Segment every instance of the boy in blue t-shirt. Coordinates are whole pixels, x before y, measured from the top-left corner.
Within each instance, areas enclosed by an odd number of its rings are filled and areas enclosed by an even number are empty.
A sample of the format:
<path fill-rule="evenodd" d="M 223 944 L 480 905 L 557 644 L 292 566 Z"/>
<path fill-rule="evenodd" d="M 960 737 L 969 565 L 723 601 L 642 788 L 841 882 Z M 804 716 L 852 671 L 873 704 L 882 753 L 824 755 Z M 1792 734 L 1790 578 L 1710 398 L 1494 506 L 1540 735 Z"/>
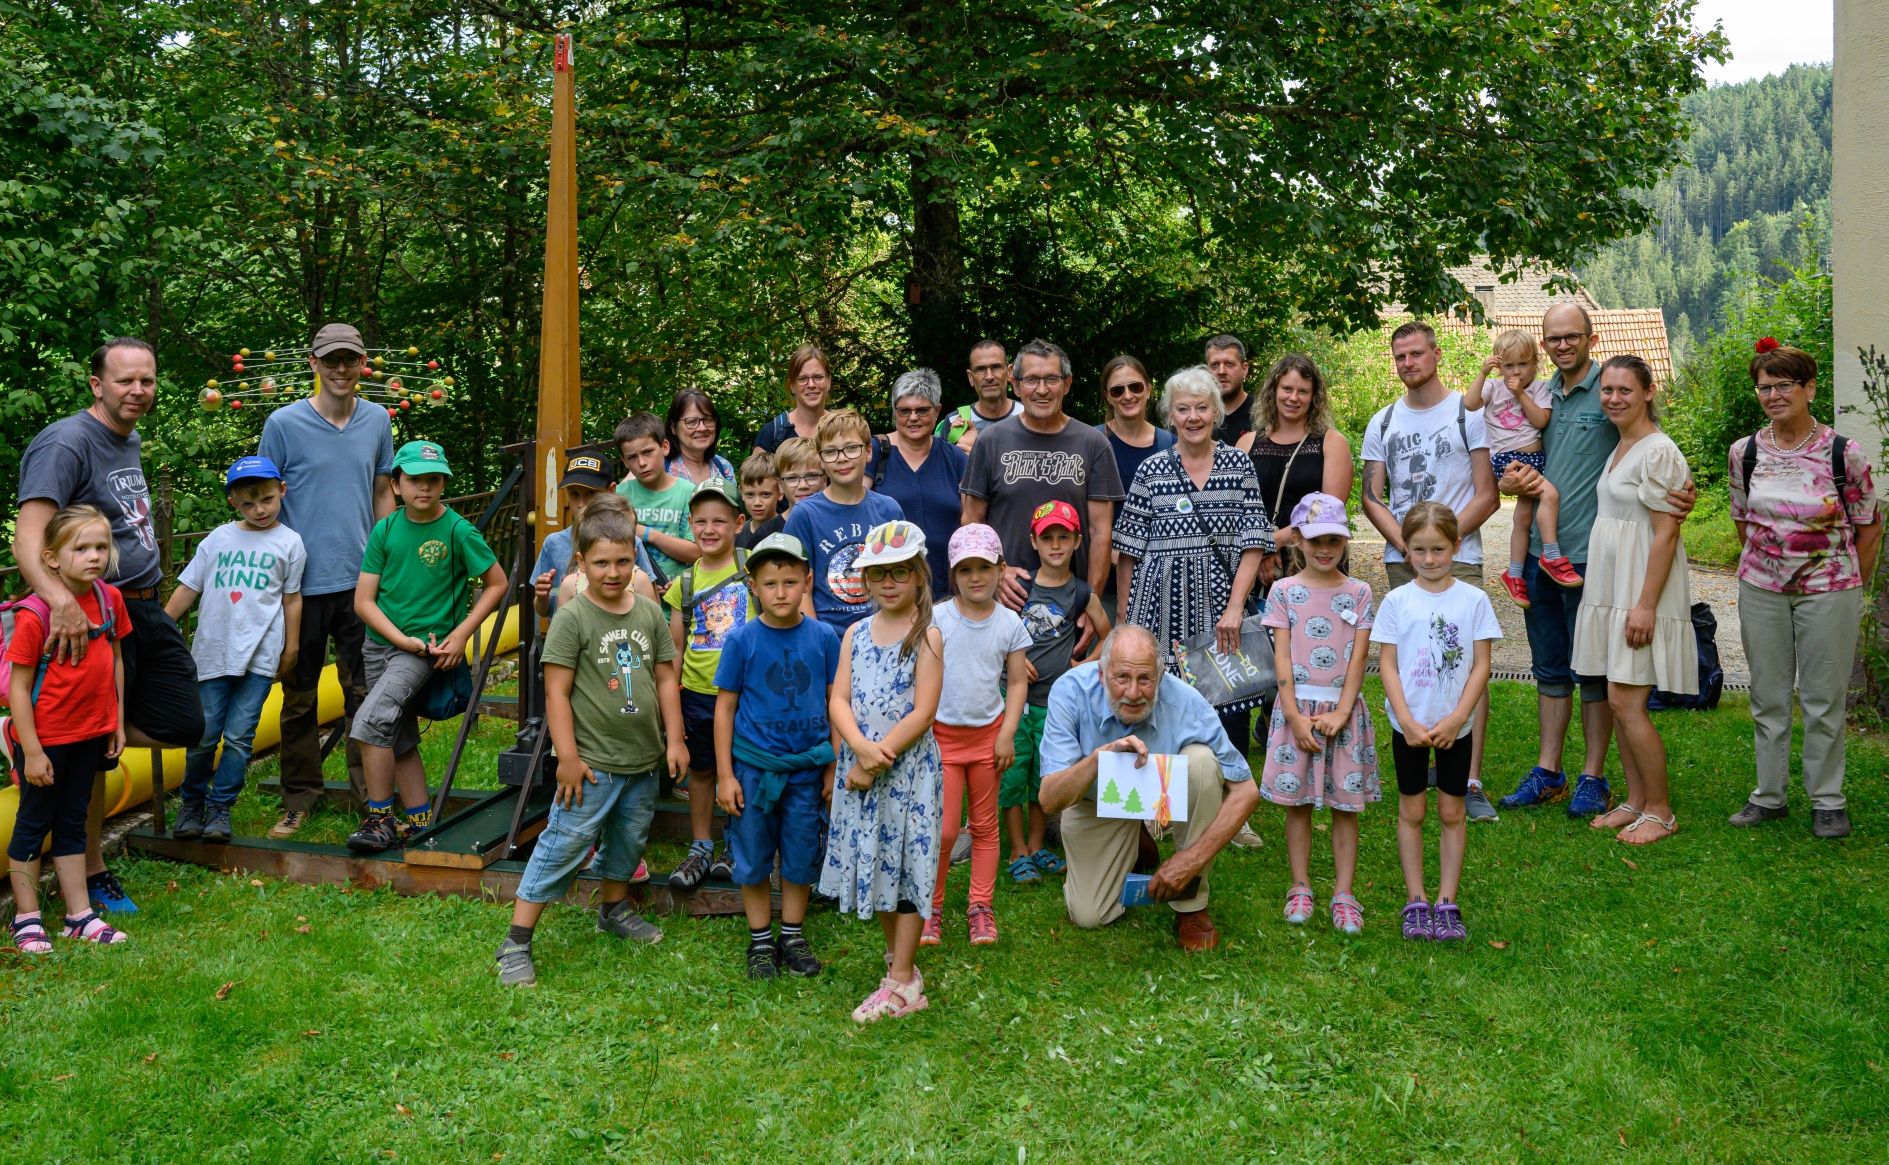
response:
<path fill-rule="evenodd" d="M 794 537 L 807 552 L 813 580 L 803 610 L 840 633 L 874 610 L 862 578 L 853 565 L 863 547 L 867 532 L 878 525 L 906 517 L 897 500 L 871 491 L 864 482 L 872 436 L 866 421 L 853 409 L 841 409 L 827 413 L 817 424 L 814 442 L 828 481 L 825 490 L 793 505 L 783 532 Z"/>
<path fill-rule="evenodd" d="M 817 975 L 822 968 L 802 933 L 811 887 L 819 872 L 822 808 L 833 788 L 835 759 L 826 705 L 839 660 L 839 636 L 828 626 L 805 616 L 801 604 L 812 579 L 807 554 L 799 539 L 780 532 L 761 540 L 748 555 L 749 585 L 762 614 L 735 629 L 723 645 L 716 675 L 715 743 L 718 803 L 729 816 L 725 834 L 734 860 L 733 881 L 740 885 L 750 933 L 746 959 L 749 978 L 775 978 L 781 965 L 801 976 Z M 770 877 L 777 852 L 781 863 L 781 925 L 778 945 L 773 937 Z"/>

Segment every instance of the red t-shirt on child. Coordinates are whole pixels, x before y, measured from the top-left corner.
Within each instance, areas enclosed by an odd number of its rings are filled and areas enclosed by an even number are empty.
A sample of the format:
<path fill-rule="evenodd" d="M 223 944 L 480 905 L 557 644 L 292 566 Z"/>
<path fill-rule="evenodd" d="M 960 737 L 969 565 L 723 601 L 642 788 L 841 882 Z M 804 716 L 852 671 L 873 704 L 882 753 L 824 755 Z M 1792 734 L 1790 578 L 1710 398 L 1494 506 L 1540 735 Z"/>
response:
<path fill-rule="evenodd" d="M 82 661 L 75 663 L 51 660 L 33 708 L 36 733 L 42 746 L 74 743 L 113 733 L 120 724 L 113 653 L 104 635 L 92 641 Z M 6 659 L 16 669 L 25 669 L 30 676 L 39 663 L 47 632 L 36 610 L 22 609 L 16 612 L 13 637 L 6 645 Z M 103 588 L 114 615 L 111 639 L 119 641 L 131 633 L 130 617 L 119 589 L 106 583 Z M 104 624 L 96 593 L 90 588 L 77 597 L 82 613 L 95 627 Z"/>

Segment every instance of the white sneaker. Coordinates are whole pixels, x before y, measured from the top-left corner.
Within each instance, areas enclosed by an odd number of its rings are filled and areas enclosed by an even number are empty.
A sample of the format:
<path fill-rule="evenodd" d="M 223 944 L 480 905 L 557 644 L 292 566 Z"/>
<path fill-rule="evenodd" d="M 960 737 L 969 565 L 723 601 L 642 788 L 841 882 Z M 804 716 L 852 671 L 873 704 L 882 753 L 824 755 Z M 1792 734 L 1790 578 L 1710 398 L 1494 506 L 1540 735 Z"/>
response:
<path fill-rule="evenodd" d="M 1231 840 L 1231 844 L 1238 847 L 1251 849 L 1260 848 L 1264 845 L 1264 839 L 1251 828 L 1250 824 L 1242 824 L 1241 828 Z"/>

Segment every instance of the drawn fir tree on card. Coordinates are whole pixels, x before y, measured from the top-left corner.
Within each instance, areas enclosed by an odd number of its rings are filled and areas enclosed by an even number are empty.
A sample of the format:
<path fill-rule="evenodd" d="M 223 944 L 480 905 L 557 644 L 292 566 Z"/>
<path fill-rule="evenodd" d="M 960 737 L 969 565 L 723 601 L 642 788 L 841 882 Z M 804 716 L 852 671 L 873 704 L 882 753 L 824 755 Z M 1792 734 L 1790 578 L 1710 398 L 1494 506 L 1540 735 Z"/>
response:
<path fill-rule="evenodd" d="M 1144 813 L 1145 809 L 1140 797 L 1138 788 L 1130 787 L 1126 800 L 1122 807 L 1125 813 Z"/>
<path fill-rule="evenodd" d="M 1101 799 L 1103 803 L 1112 805 L 1121 803 L 1121 796 L 1117 785 L 1114 779 L 1110 777 L 1103 791 Z"/>

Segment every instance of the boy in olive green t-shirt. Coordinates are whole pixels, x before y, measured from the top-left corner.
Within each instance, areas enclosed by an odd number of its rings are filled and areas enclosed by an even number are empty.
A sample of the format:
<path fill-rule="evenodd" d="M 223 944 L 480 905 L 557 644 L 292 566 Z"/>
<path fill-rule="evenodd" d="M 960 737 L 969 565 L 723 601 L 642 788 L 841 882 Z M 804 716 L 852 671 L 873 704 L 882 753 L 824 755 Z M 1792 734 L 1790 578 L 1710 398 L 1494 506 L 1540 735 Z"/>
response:
<path fill-rule="evenodd" d="M 715 673 L 726 637 L 758 613 L 751 597 L 743 567 L 745 552 L 737 552 L 734 541 L 741 515 L 740 495 L 735 482 L 713 477 L 696 487 L 689 501 L 690 530 L 701 557 L 665 592 L 671 634 L 682 663 L 681 707 L 689 761 L 689 796 L 692 837 L 691 850 L 670 877 L 672 887 L 692 890 L 708 877 L 726 881 L 734 872 L 727 856 L 714 854 L 712 835 L 716 765 L 714 746 L 714 715 L 719 690 L 715 684 Z"/>
<path fill-rule="evenodd" d="M 660 942 L 662 931 L 635 912 L 628 900 L 629 882 L 646 846 L 661 777 L 678 775 L 688 761 L 682 733 L 675 648 L 658 604 L 631 591 L 635 570 L 635 527 L 627 513 L 592 506 L 578 523 L 574 540 L 588 589 L 558 608 L 547 633 L 542 653 L 547 728 L 556 757 L 556 792 L 546 827 L 538 838 L 517 889 L 511 926 L 495 958 L 501 983 L 523 986 L 536 982 L 531 942 L 545 905 L 563 897 L 595 846 L 592 870 L 602 883 L 596 929 L 638 943 Z"/>
<path fill-rule="evenodd" d="M 364 658 L 368 694 L 353 718 L 349 736 L 360 744 L 368 800 L 366 818 L 346 843 L 355 852 L 382 853 L 430 823 L 430 806 L 414 705 L 436 672 L 463 665 L 468 638 L 503 600 L 506 578 L 488 545 L 470 522 L 443 505 L 444 487 L 452 472 L 439 444 L 414 440 L 402 446 L 393 461 L 393 487 L 405 506 L 378 522 L 368 536 L 354 606 L 367 629 Z M 473 577 L 480 578 L 484 588 L 468 613 L 467 601 Z M 393 815 L 396 786 L 407 818 L 403 825 Z"/>

